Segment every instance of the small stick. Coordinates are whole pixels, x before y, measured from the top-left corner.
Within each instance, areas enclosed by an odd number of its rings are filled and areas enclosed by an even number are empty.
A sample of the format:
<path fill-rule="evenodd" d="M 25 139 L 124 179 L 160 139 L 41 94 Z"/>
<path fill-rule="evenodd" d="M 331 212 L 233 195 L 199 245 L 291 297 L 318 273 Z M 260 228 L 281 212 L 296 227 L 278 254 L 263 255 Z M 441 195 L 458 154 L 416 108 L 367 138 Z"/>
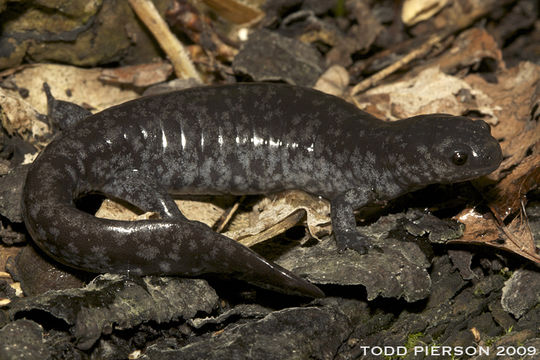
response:
<path fill-rule="evenodd" d="M 484 16 L 500 6 L 513 2 L 513 0 L 502 0 L 498 1 L 483 1 L 473 2 L 472 8 L 467 10 L 463 9 L 463 5 L 459 2 L 454 2 L 455 5 L 460 8 L 463 15 L 456 20 L 454 24 L 442 31 L 442 33 L 432 35 L 418 48 L 414 50 L 393 64 L 361 82 L 352 88 L 350 94 L 353 96 L 361 92 L 366 90 L 376 84 L 406 64 L 429 51 L 433 45 L 443 40 L 452 34 L 468 27 L 481 17 Z"/>
<path fill-rule="evenodd" d="M 218 220 L 214 226 L 216 232 L 221 233 L 229 223 L 241 204 L 245 199 L 245 195 L 239 198 L 230 209 L 225 212 L 224 213 Z"/>
<path fill-rule="evenodd" d="M 171 32 L 166 23 L 160 15 L 151 0 L 128 0 L 133 10 L 154 36 L 172 63 L 177 77 L 181 79 L 188 78 L 195 78 L 197 81 L 202 82 L 201 78 L 190 59 L 188 53 L 178 39 Z"/>
<path fill-rule="evenodd" d="M 371 87 L 412 61 L 426 53 L 432 48 L 432 46 L 438 43 L 449 35 L 449 32 L 442 34 L 436 34 L 427 39 L 420 47 L 412 51 L 396 62 L 381 70 L 370 77 L 360 82 L 351 89 L 351 95 L 353 96 Z"/>

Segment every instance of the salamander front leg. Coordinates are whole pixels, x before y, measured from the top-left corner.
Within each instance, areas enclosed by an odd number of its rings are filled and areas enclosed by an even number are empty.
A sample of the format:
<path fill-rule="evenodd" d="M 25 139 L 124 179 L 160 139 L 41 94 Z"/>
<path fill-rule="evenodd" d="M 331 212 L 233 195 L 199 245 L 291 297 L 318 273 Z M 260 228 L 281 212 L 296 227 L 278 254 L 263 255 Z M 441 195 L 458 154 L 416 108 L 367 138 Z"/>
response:
<path fill-rule="evenodd" d="M 364 206 L 370 201 L 369 192 L 355 189 L 346 192 L 331 200 L 331 217 L 334 236 L 337 246 L 340 251 L 351 249 L 363 254 L 367 252 L 370 246 L 368 238 L 359 233 L 356 229 L 356 222 L 354 214 L 354 209 Z"/>

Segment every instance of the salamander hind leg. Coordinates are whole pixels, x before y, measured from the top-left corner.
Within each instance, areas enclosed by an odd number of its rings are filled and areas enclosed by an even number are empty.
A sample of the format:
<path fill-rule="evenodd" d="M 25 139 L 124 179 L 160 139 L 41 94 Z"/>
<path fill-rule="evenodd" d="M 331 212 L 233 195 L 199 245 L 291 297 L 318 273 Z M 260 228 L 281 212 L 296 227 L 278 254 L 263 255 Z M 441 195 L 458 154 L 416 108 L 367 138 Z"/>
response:
<path fill-rule="evenodd" d="M 171 196 L 158 184 L 150 178 L 131 172 L 116 174 L 114 178 L 105 183 L 99 191 L 109 197 L 126 201 L 143 211 L 148 212 L 155 212 L 159 214 L 162 219 L 186 219 L 179 210 Z"/>

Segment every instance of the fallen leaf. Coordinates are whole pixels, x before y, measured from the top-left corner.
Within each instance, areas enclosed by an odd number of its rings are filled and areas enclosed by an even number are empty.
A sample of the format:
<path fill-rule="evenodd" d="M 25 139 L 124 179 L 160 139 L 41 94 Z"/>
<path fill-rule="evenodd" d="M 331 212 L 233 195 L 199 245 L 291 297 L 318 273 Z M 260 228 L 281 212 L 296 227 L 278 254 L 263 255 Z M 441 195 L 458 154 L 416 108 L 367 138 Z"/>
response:
<path fill-rule="evenodd" d="M 336 96 L 342 96 L 344 93 L 349 83 L 349 75 L 346 69 L 339 65 L 333 65 L 321 75 L 315 84 L 314 89 Z"/>
<path fill-rule="evenodd" d="M 504 160 L 500 167 L 489 177 L 493 179 L 500 179 L 507 175 L 509 170 L 519 165 L 528 154 L 533 155 L 540 152 L 539 140 L 540 136 L 540 124 L 531 116 L 540 104 L 540 65 L 527 62 L 522 62 L 517 66 L 501 72 L 497 77 L 497 83 L 488 82 L 482 77 L 476 74 L 469 75 L 464 79 L 472 88 L 477 89 L 486 95 L 494 105 L 493 110 L 495 118 L 500 119 L 499 123 L 492 128 L 492 133 L 495 138 L 500 139 L 500 144 L 503 150 Z"/>
<path fill-rule="evenodd" d="M 405 0 L 402 6 L 401 14 L 401 18 L 404 24 L 411 26 L 421 21 L 428 19 L 440 11 L 443 7 L 447 5 L 448 0 Z"/>
<path fill-rule="evenodd" d="M 142 214 L 138 214 L 132 210 L 115 201 L 109 199 L 105 199 L 98 210 L 95 214 L 96 217 L 101 218 L 114 220 L 131 221 L 143 220 L 154 219 L 159 219 L 159 214 L 152 212 L 147 212 Z"/>
<path fill-rule="evenodd" d="M 230 41 L 225 41 L 224 37 L 215 29 L 215 21 L 202 9 L 186 1 L 177 1 L 166 11 L 165 16 L 168 24 L 175 33 L 183 33 L 194 43 L 187 46 L 188 50 L 193 61 L 200 66 L 208 67 L 208 71 L 213 72 L 220 66 L 216 59 L 219 59 L 226 62 L 232 62 L 238 50 L 234 40 Z M 226 36 L 231 40 L 231 34 Z"/>
<path fill-rule="evenodd" d="M 495 111 L 500 109 L 499 105 L 491 99 L 480 89 L 473 87 L 463 80 L 457 77 L 444 74 L 438 67 L 433 67 L 420 72 L 418 76 L 411 79 L 379 86 L 368 91 L 364 94 L 355 98 L 357 106 L 375 115 L 381 114 L 386 118 L 392 120 L 401 119 L 417 115 L 433 113 L 443 113 L 461 115 L 471 111 L 475 111 L 485 115 L 488 122 L 494 125 L 499 121 Z M 457 95 L 465 90 L 475 98 L 473 106 L 469 103 L 463 103 Z M 381 97 L 386 97 L 387 101 L 381 102 Z"/>
<path fill-rule="evenodd" d="M 530 260 L 540 264 L 540 256 L 537 250 L 525 214 L 521 213 L 508 225 L 499 225 L 496 220 L 491 216 L 486 217 L 479 213 L 474 209 L 469 208 L 464 210 L 453 218 L 465 224 L 465 231 L 460 239 L 451 240 L 447 243 L 464 243 L 469 244 L 484 245 L 511 252 Z"/>
<path fill-rule="evenodd" d="M 37 138 L 50 134 L 49 126 L 40 119 L 43 118 L 35 108 L 17 94 L 11 94 L 0 88 L 0 111 L 1 125 L 10 137 L 16 134 L 26 141 L 34 144 L 38 143 Z"/>
<path fill-rule="evenodd" d="M 458 35 L 453 42 L 452 47 L 434 59 L 427 61 L 425 65 L 420 65 L 411 69 L 410 76 L 413 76 L 418 73 L 429 67 L 438 66 L 444 73 L 451 74 L 459 74 L 465 71 L 469 72 L 478 68 L 484 61 L 489 60 L 493 67 L 505 71 L 506 67 L 503 59 L 502 52 L 492 34 L 481 28 L 472 28 Z"/>
<path fill-rule="evenodd" d="M 299 223 L 305 217 L 308 230 L 313 237 L 319 239 L 331 233 L 330 216 L 330 205 L 327 200 L 313 196 L 301 191 L 292 190 L 276 194 L 270 197 L 262 199 L 259 203 L 254 206 L 249 218 L 249 223 L 242 228 L 234 227 L 229 231 L 223 234 L 240 241 L 244 245 L 250 246 L 268 239 L 280 234 Z"/>
<path fill-rule="evenodd" d="M 245 246 L 250 247 L 270 239 L 279 235 L 298 224 L 306 215 L 304 211 L 299 210 L 277 221 L 275 220 L 270 223 L 261 223 L 254 228 L 247 228 L 240 232 L 240 234 L 236 233 L 229 234 L 231 237 L 236 238 L 237 241 Z M 253 231 L 253 235 L 249 233 Z"/>
<path fill-rule="evenodd" d="M 99 79 L 110 83 L 123 84 L 131 84 L 137 87 L 145 87 L 163 82 L 172 74 L 173 69 L 171 64 L 163 61 L 154 63 L 134 65 L 108 69 L 103 69 Z"/>
<path fill-rule="evenodd" d="M 203 0 L 204 3 L 213 9 L 216 13 L 229 21 L 237 24 L 252 23 L 256 22 L 264 16 L 264 12 L 252 6 L 248 6 L 245 2 L 234 0 Z"/>
<path fill-rule="evenodd" d="M 91 108 L 97 111 L 137 98 L 139 94 L 133 89 L 110 84 L 106 84 L 99 80 L 102 71 L 100 68 L 84 69 L 73 66 L 46 64 L 38 64 L 34 65 L 22 66 L 7 78 L 15 85 L 17 89 L 28 89 L 28 96 L 24 100 L 36 109 L 39 113 L 44 114 L 48 112 L 46 95 L 43 91 L 43 83 L 47 82 L 55 99 L 72 102 L 84 107 Z M 19 96 L 17 90 L 6 90 L 7 94 L 15 97 Z"/>
<path fill-rule="evenodd" d="M 527 157 L 507 176 L 499 182 L 491 192 L 491 196 L 495 199 L 489 203 L 490 208 L 501 223 L 510 215 L 515 213 L 520 210 L 527 200 L 525 196 L 528 192 L 537 188 L 540 183 L 540 152 Z"/>

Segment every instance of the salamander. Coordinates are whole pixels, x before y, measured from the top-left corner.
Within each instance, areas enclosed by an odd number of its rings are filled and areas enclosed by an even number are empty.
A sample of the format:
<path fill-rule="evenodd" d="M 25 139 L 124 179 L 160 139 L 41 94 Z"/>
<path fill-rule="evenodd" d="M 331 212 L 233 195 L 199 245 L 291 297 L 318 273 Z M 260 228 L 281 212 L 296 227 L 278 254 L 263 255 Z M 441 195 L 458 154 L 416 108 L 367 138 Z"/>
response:
<path fill-rule="evenodd" d="M 23 214 L 26 226 L 35 243 L 52 258 L 71 267 L 92 272 L 194 276 L 210 273 L 226 274 L 260 286 L 288 293 L 316 297 L 324 295 L 318 287 L 199 222 L 186 220 L 175 204 L 172 196 L 178 194 L 264 194 L 291 189 L 300 189 L 330 200 L 333 231 L 339 250 L 350 248 L 362 253 L 369 249 L 369 241 L 357 233 L 353 210 L 374 202 L 388 200 L 433 183 L 450 183 L 468 180 L 493 172 L 502 160 L 501 148 L 484 121 L 443 114 L 422 115 L 394 122 L 383 121 L 361 110 L 342 99 L 311 89 L 283 84 L 252 83 L 200 87 L 136 99 L 91 115 L 66 130 L 43 150 L 29 169 L 23 194 Z M 110 198 L 123 200 L 142 210 L 159 213 L 160 219 L 139 221 L 118 221 L 98 218 L 77 208 L 76 200 L 88 193 L 100 193 Z"/>

